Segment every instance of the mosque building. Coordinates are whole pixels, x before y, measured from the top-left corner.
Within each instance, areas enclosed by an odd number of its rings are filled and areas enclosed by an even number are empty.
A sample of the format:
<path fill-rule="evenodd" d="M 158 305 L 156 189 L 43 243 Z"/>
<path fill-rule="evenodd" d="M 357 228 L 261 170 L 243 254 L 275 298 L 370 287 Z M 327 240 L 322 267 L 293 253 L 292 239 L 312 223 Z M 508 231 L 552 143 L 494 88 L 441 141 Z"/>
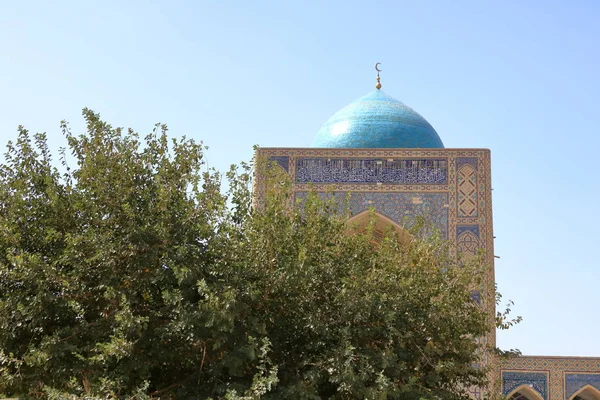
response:
<path fill-rule="evenodd" d="M 398 229 L 408 226 L 419 216 L 424 216 L 446 239 L 455 244 L 456 252 L 465 257 L 473 256 L 481 249 L 484 254 L 486 267 L 482 286 L 472 293 L 474 300 L 489 313 L 490 324 L 495 325 L 495 293 L 490 150 L 462 148 L 456 149 L 445 148 L 436 130 L 418 113 L 400 101 L 382 91 L 378 69 L 376 89 L 346 106 L 332 116 L 319 130 L 313 148 L 259 148 L 257 155 L 273 161 L 290 176 L 295 199 L 303 199 L 311 190 L 330 193 L 341 201 L 348 199 L 353 222 L 366 224 L 374 208 L 377 224 L 394 225 Z M 492 366 L 492 375 L 502 393 L 510 400 L 600 400 L 600 358 L 574 357 L 522 356 L 500 361 L 484 355 L 481 363 Z M 495 346 L 495 329 L 480 342 Z M 472 389 L 473 399 L 484 399 L 486 394 L 482 390 Z"/>

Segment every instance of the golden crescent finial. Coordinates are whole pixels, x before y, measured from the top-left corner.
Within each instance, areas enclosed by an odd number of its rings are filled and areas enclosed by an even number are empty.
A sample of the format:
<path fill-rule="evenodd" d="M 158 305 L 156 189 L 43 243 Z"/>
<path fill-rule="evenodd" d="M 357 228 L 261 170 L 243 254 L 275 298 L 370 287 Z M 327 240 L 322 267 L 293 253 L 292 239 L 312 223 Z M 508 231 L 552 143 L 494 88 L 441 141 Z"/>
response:
<path fill-rule="evenodd" d="M 377 72 L 377 80 L 376 89 L 380 90 L 382 86 L 380 82 L 380 76 L 379 74 L 382 70 L 379 69 L 380 62 L 377 62 L 375 65 L 375 69 Z"/>

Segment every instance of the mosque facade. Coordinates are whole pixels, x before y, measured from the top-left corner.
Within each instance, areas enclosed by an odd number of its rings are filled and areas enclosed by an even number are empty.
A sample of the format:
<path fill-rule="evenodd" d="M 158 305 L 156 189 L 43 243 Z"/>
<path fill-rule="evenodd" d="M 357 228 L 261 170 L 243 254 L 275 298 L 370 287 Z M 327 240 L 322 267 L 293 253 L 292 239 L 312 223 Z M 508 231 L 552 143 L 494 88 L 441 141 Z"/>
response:
<path fill-rule="evenodd" d="M 446 149 L 437 132 L 423 117 L 409 107 L 382 91 L 378 73 L 376 89 L 346 106 L 332 116 L 319 130 L 313 148 L 260 148 L 256 156 L 271 160 L 289 175 L 295 199 L 302 199 L 312 190 L 333 195 L 343 201 L 349 199 L 349 208 L 356 219 L 374 209 L 376 217 L 387 224 L 408 227 L 420 216 L 424 216 L 446 239 L 455 244 L 456 256 L 469 257 L 483 250 L 486 265 L 482 285 L 472 292 L 472 298 L 488 312 L 490 324 L 495 327 L 494 243 L 492 211 L 491 157 L 489 149 Z M 483 355 L 482 364 L 491 366 L 492 378 L 497 384 L 498 390 L 510 400 L 600 400 L 600 358 L 570 357 L 521 356 L 502 361 Z M 495 329 L 480 341 L 495 347 Z M 486 393 L 474 387 L 472 394 L 473 399 L 485 399 Z"/>

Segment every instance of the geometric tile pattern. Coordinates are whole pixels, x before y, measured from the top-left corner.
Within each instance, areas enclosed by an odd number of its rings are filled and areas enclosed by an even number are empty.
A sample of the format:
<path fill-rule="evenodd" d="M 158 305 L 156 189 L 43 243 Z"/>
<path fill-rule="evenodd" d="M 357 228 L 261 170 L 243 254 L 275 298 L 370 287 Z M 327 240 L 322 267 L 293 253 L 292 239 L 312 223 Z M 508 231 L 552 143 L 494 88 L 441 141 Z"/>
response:
<path fill-rule="evenodd" d="M 523 385 L 525 385 L 539 393 L 544 400 L 548 399 L 547 395 L 548 391 L 548 374 L 544 372 L 516 371 L 502 371 L 502 394 L 508 395 L 516 389 Z"/>
<path fill-rule="evenodd" d="M 535 371 L 548 371 L 548 400 L 571 400 L 572 395 L 578 390 L 587 385 L 600 389 L 600 358 L 586 357 L 554 357 L 532 356 L 522 356 L 505 360 L 500 362 L 499 368 L 504 372 L 504 370 Z"/>
<path fill-rule="evenodd" d="M 477 216 L 477 171 L 470 165 L 465 163 L 458 171 L 458 199 L 457 203 L 459 216 L 466 217 L 472 217 Z"/>
<path fill-rule="evenodd" d="M 458 225 L 456 229 L 457 231 L 457 237 L 466 232 L 470 232 L 479 239 L 479 225 Z"/>
<path fill-rule="evenodd" d="M 468 165 L 472 166 L 474 170 L 478 170 L 478 158 L 476 157 L 456 157 L 455 162 L 455 166 L 458 171 L 462 166 L 467 165 Z"/>
<path fill-rule="evenodd" d="M 465 257 L 469 258 L 477 254 L 478 249 L 480 248 L 480 244 L 478 239 L 472 232 L 467 231 L 458 237 L 457 238 L 457 251 Z"/>
<path fill-rule="evenodd" d="M 457 251 L 467 257 L 476 255 L 478 251 L 481 247 L 479 239 L 479 225 L 469 225 L 467 226 L 457 226 L 456 242 L 457 246 Z"/>
<path fill-rule="evenodd" d="M 600 373 L 591 374 L 589 373 L 565 373 L 565 389 L 566 399 L 570 399 L 575 393 L 584 387 L 588 385 L 600 390 Z"/>
<path fill-rule="evenodd" d="M 340 207 L 340 212 L 347 200 L 351 215 L 356 215 L 373 207 L 379 213 L 387 217 L 405 228 L 411 227 L 419 216 L 424 217 L 426 222 L 431 224 L 434 229 L 440 232 L 443 236 L 447 238 L 448 220 L 448 193 L 385 192 L 350 192 L 341 191 L 329 194 L 320 193 L 321 197 L 333 198 Z M 307 196 L 309 192 L 299 191 L 295 193 L 296 200 L 302 201 Z"/>

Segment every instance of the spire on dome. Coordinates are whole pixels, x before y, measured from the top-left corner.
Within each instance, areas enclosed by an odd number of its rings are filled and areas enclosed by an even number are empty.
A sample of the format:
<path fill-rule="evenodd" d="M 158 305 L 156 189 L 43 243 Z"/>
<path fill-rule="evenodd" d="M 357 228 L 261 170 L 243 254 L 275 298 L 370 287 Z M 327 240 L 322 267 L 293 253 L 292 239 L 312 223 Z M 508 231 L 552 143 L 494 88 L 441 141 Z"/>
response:
<path fill-rule="evenodd" d="M 382 63 L 378 62 L 375 65 L 375 69 L 377 72 L 377 80 L 376 89 L 380 90 L 382 86 L 380 82 L 380 75 L 379 73 L 383 70 L 381 70 L 377 67 Z"/>

